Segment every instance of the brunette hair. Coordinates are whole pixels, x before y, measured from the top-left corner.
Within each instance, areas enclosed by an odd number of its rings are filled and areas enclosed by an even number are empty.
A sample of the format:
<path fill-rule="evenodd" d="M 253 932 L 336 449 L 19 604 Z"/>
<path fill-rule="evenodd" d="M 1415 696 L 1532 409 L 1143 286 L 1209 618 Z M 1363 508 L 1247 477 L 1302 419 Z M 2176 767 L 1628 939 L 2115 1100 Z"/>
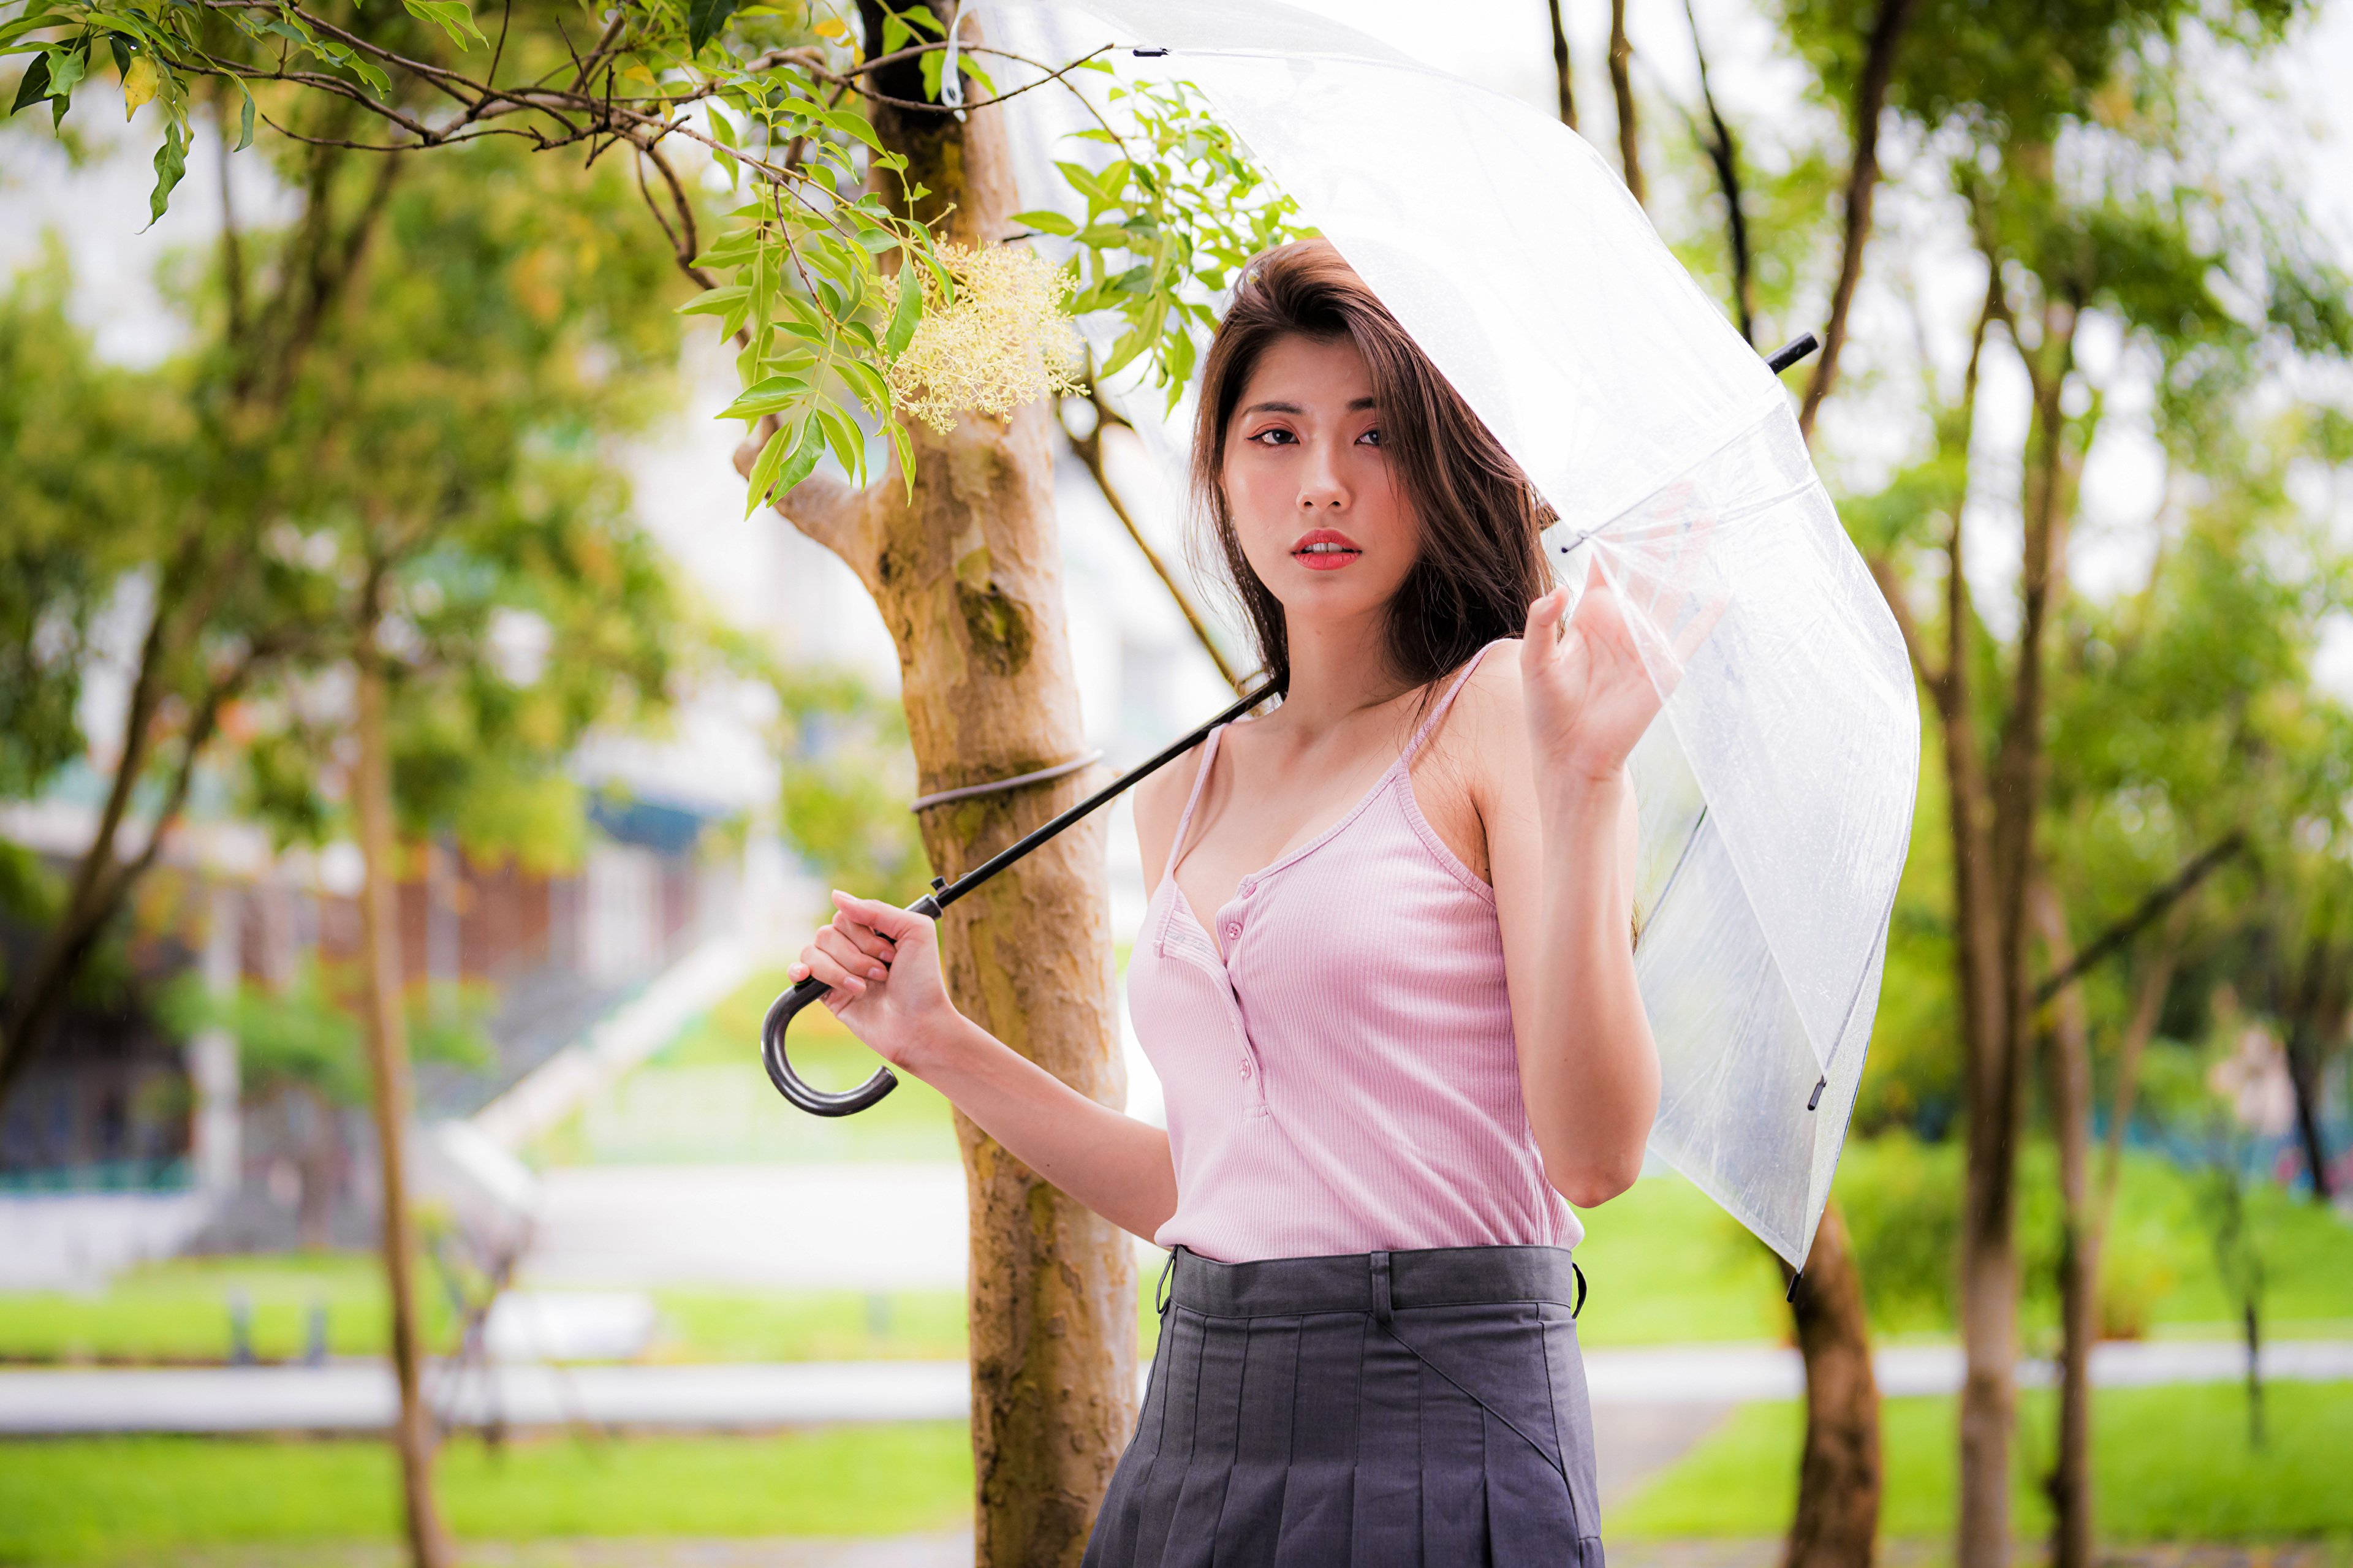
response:
<path fill-rule="evenodd" d="M 1550 587 L 1537 537 L 1554 516 L 1502 445 L 1328 240 L 1318 237 L 1270 248 L 1247 262 L 1206 357 L 1192 455 L 1192 479 L 1197 499 L 1215 535 L 1226 577 L 1249 623 L 1259 657 L 1275 685 L 1287 686 L 1290 669 L 1283 607 L 1251 568 L 1242 551 L 1221 479 L 1229 424 L 1254 367 L 1270 345 L 1285 335 L 1353 342 L 1369 369 L 1385 450 L 1421 528 L 1419 556 L 1388 606 L 1386 653 L 1392 674 L 1409 686 L 1428 684 L 1460 666 L 1484 645 L 1524 629 L 1528 605 Z"/>

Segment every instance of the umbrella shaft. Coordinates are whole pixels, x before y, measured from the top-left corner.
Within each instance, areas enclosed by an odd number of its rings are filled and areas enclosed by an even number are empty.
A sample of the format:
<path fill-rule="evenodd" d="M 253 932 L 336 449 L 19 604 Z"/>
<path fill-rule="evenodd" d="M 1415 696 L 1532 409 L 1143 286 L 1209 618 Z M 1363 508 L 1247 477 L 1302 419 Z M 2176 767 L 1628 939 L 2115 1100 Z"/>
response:
<path fill-rule="evenodd" d="M 1211 730 L 1239 719 L 1274 695 L 1271 688 L 1262 687 L 1145 762 L 954 881 L 935 878 L 930 900 L 943 910 L 1127 790 L 1134 784 L 1199 744 Z"/>

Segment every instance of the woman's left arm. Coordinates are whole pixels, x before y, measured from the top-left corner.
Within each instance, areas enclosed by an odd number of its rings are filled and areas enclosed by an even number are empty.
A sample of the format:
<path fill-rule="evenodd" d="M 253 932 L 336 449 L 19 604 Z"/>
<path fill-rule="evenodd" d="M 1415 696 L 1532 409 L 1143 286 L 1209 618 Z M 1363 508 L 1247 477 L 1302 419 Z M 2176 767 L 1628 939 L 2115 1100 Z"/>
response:
<path fill-rule="evenodd" d="M 1577 1207 L 1592 1207 L 1625 1190 L 1638 1174 L 1661 1093 L 1658 1057 L 1636 981 L 1631 928 L 1638 816 L 1625 762 L 1660 705 L 1611 592 L 1595 581 L 1564 629 L 1565 589 L 1533 605 L 1516 667 L 1501 660 L 1479 683 L 1498 699 L 1515 689 L 1518 700 L 1481 702 L 1479 794 L 1502 933 L 1525 1107 L 1550 1184 Z"/>

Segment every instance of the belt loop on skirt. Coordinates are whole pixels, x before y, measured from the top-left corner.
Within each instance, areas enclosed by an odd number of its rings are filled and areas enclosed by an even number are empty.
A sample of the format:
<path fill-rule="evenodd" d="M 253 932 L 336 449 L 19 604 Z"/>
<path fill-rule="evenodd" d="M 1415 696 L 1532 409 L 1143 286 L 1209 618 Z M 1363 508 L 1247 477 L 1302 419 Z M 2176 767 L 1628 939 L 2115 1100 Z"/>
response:
<path fill-rule="evenodd" d="M 1572 1261 L 1571 1266 L 1577 1288 L 1576 1303 L 1572 1309 L 1572 1321 L 1576 1320 L 1581 1312 L 1587 1295 L 1587 1281 L 1580 1268 Z"/>
<path fill-rule="evenodd" d="M 1376 1250 L 1369 1254 L 1374 1317 L 1386 1329 L 1393 1322 L 1390 1254 L 1388 1250 Z"/>
<path fill-rule="evenodd" d="M 1164 1317 L 1173 1301 L 1172 1281 L 1178 1252 L 1182 1250 L 1181 1247 L 1172 1248 L 1155 1288 L 1155 1313 Z"/>

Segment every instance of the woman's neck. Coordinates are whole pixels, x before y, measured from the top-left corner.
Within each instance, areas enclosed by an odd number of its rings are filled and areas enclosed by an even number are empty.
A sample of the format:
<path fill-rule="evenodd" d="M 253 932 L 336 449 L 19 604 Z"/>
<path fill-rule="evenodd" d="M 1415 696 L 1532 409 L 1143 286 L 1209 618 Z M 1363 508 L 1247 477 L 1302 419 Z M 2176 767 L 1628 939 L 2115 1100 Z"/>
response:
<path fill-rule="evenodd" d="M 1290 669 L 1287 691 L 1279 712 L 1285 716 L 1285 725 L 1308 737 L 1329 731 L 1365 710 L 1395 700 L 1408 689 L 1391 671 L 1385 616 L 1376 615 L 1344 624 L 1290 622 L 1286 627 Z"/>

